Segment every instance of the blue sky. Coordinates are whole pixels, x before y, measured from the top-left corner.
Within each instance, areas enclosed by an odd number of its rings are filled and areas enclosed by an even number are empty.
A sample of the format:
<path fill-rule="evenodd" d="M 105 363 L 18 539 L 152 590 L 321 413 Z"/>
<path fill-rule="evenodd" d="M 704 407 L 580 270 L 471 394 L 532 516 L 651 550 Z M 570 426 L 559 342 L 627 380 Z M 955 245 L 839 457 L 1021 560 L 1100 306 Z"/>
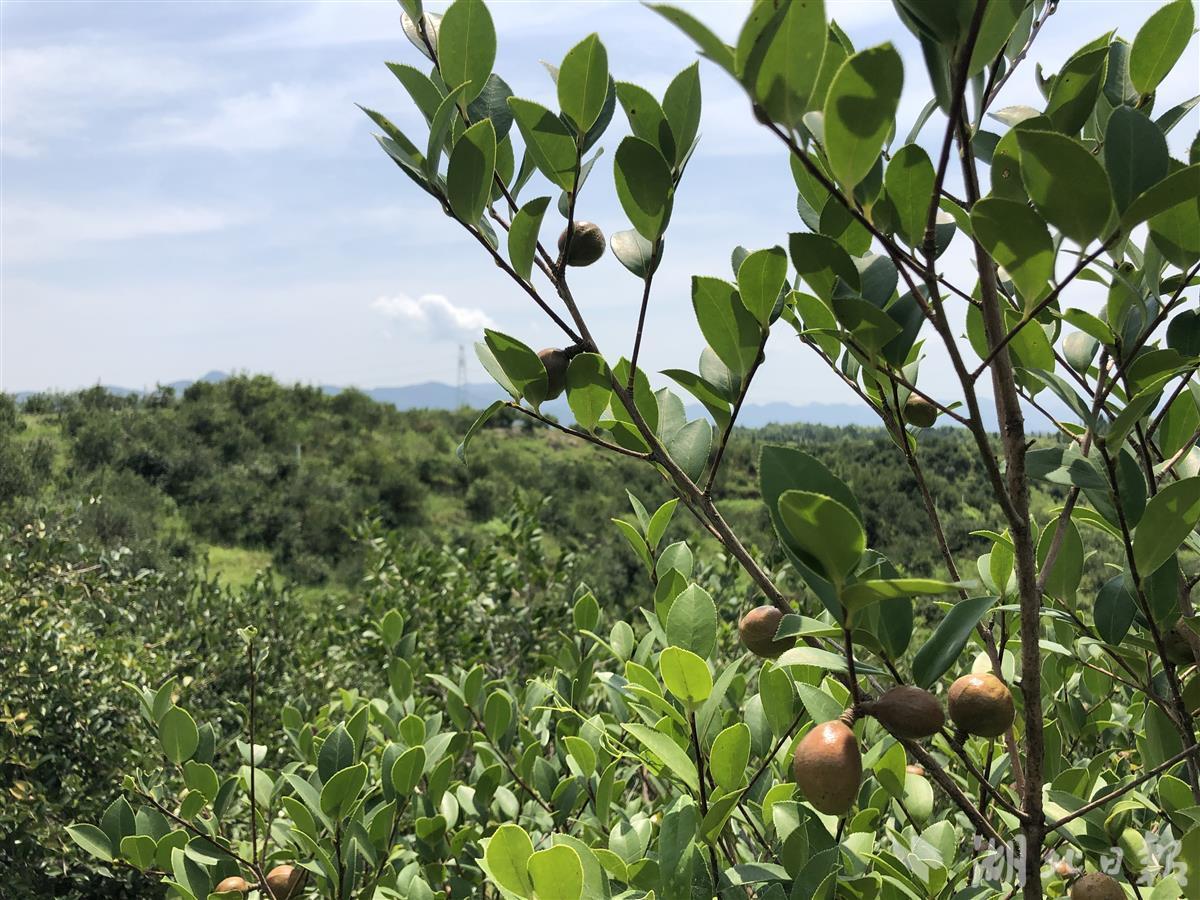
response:
<path fill-rule="evenodd" d="M 1 0 L 0 161 L 2 167 L 0 386 L 9 391 L 77 387 L 98 382 L 136 387 L 198 376 L 211 369 L 267 372 L 289 381 L 379 386 L 454 379 L 457 349 L 491 324 L 539 348 L 557 342 L 552 324 L 381 154 L 355 101 L 382 110 L 413 136 L 420 132 L 410 101 L 382 61 L 425 62 L 403 36 L 396 2 L 115 2 Z M 690 311 L 691 274 L 729 275 L 729 251 L 781 243 L 799 226 L 787 160 L 771 136 L 750 118 L 744 96 L 723 73 L 704 61 L 702 141 L 679 194 L 648 320 L 647 368 L 694 367 L 702 342 Z M 538 60 L 557 62 L 574 43 L 593 30 L 606 42 L 613 74 L 661 93 L 673 74 L 695 60 L 694 46 L 670 25 L 635 2 L 501 2 L 490 4 L 501 44 L 496 68 L 519 95 L 553 103 L 553 85 Z M 1037 102 L 1032 61 L 1054 72 L 1075 49 L 1111 28 L 1129 39 L 1159 2 L 1065 0 L 996 106 Z M 629 352 L 641 286 L 611 256 L 572 275 L 576 293 L 607 356 Z M 892 40 L 907 62 L 900 124 L 906 130 L 923 103 L 928 81 L 914 43 L 885 0 L 827 0 L 827 7 L 860 48 Z M 848 392 L 783 331 L 773 337 L 752 400 L 802 403 L 844 401 Z M 627 128 L 619 110 L 579 210 L 609 233 L 628 227 L 612 189 L 611 151 Z M 1200 92 L 1200 56 L 1196 39 L 1158 96 L 1160 110 Z M 732 41 L 749 3 L 712 1 L 683 4 Z M 922 372 L 923 384 L 950 390 L 947 367 L 932 353 Z M 1196 110 L 1171 135 L 1173 155 L 1182 156 L 1200 121 Z M 921 136 L 931 146 L 943 128 L 935 117 Z M 959 253 L 949 272 L 969 279 L 970 266 Z M 471 355 L 471 380 L 486 378 Z M 562 225 L 546 221 L 551 238 Z"/>

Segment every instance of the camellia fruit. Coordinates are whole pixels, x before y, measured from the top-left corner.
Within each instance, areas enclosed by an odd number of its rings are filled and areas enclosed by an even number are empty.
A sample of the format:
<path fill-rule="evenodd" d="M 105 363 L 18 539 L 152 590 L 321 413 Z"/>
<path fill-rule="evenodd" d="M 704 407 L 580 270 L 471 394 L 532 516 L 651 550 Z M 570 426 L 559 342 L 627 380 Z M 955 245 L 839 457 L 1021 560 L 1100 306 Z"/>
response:
<path fill-rule="evenodd" d="M 538 356 L 546 370 L 548 383 L 547 393 L 545 399 L 552 400 L 560 396 L 565 388 L 566 376 L 571 357 L 562 349 L 549 348 L 539 351 Z"/>
<path fill-rule="evenodd" d="M 991 673 L 963 675 L 953 683 L 948 693 L 948 708 L 950 717 L 957 727 L 968 734 L 983 737 L 998 737 L 1007 731 L 1014 721 L 1015 713 L 1013 698 L 1008 688 L 1001 680 Z"/>
<path fill-rule="evenodd" d="M 214 893 L 234 893 L 245 894 L 249 892 L 251 888 L 250 883 L 240 876 L 230 876 L 218 883 L 214 889 Z"/>
<path fill-rule="evenodd" d="M 567 265 L 580 267 L 592 265 L 603 256 L 606 248 L 606 241 L 602 230 L 594 223 L 579 221 L 574 224 L 574 231 L 571 237 L 569 253 L 566 260 Z M 568 229 L 564 229 L 559 238 L 558 247 L 561 255 L 566 245 Z"/>
<path fill-rule="evenodd" d="M 739 622 L 739 636 L 744 647 L 761 658 L 775 658 L 795 646 L 795 638 L 775 639 L 784 613 L 772 605 L 764 605 L 755 608 L 745 614 Z"/>
<path fill-rule="evenodd" d="M 1179 621 L 1173 627 L 1166 631 L 1162 635 L 1166 659 L 1176 666 L 1184 666 L 1196 663 L 1188 636 L 1189 628 L 1184 622 Z"/>
<path fill-rule="evenodd" d="M 938 415 L 938 408 L 923 397 L 912 394 L 907 401 L 904 408 L 904 417 L 907 423 L 917 427 L 926 428 L 932 427 L 936 422 Z"/>
<path fill-rule="evenodd" d="M 887 730 L 898 737 L 909 739 L 919 739 L 935 735 L 945 725 L 945 715 L 937 699 L 929 692 L 911 685 L 900 685 L 890 689 L 877 700 L 864 703 L 861 710 L 882 723 Z"/>
<path fill-rule="evenodd" d="M 276 900 L 288 900 L 299 895 L 306 877 L 305 870 L 289 864 L 285 864 L 274 867 L 266 876 L 266 883 L 271 895 Z"/>
<path fill-rule="evenodd" d="M 835 720 L 816 726 L 797 745 L 793 760 L 793 773 L 796 781 L 810 804 L 823 814 L 841 816 L 848 812 L 858 795 L 862 776 L 862 757 L 854 732 L 843 721 Z"/>
<path fill-rule="evenodd" d="M 1072 885 L 1069 896 L 1073 900 L 1126 900 L 1126 893 L 1114 879 L 1104 873 L 1091 873 L 1082 877 Z"/>

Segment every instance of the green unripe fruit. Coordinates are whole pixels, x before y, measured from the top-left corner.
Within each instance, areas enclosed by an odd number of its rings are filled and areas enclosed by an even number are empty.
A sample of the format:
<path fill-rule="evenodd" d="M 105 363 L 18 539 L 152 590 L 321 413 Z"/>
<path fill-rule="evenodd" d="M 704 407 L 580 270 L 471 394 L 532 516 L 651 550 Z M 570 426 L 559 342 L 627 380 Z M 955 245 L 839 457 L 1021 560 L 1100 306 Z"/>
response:
<path fill-rule="evenodd" d="M 581 267 L 593 264 L 603 256 L 606 248 L 606 241 L 602 230 L 595 224 L 583 220 L 574 223 L 574 230 L 571 236 L 570 249 L 566 261 L 568 265 Z M 559 238 L 558 246 L 560 255 L 566 246 L 568 230 L 564 229 Z"/>
<path fill-rule="evenodd" d="M 231 876 L 218 883 L 214 889 L 214 893 L 234 893 L 245 894 L 250 891 L 251 885 L 245 879 L 240 876 Z"/>
<path fill-rule="evenodd" d="M 757 656 L 764 658 L 775 658 L 795 646 L 796 638 L 775 639 L 784 614 L 774 606 L 763 605 L 749 611 L 739 622 L 739 636 L 744 647 Z"/>
<path fill-rule="evenodd" d="M 945 723 L 945 715 L 937 699 L 929 692 L 911 685 L 900 685 L 890 689 L 877 700 L 863 703 L 863 711 L 881 722 L 888 731 L 901 738 L 914 739 L 929 737 L 939 732 Z"/>
<path fill-rule="evenodd" d="M 1072 885 L 1069 896 L 1073 900 L 1126 900 L 1126 894 L 1117 882 L 1108 875 L 1101 873 L 1091 873 L 1082 877 Z"/>
<path fill-rule="evenodd" d="M 984 737 L 997 737 L 1005 733 L 1011 726 L 1016 715 L 1012 695 L 1007 686 L 992 673 L 965 675 L 955 681 L 948 692 L 948 708 L 950 717 L 957 727 L 968 734 Z"/>
<path fill-rule="evenodd" d="M 538 356 L 546 370 L 548 385 L 545 400 L 554 400 L 562 394 L 565 388 L 566 373 L 570 362 L 570 356 L 564 351 L 560 349 L 549 348 L 539 351 Z"/>
<path fill-rule="evenodd" d="M 904 418 L 907 423 L 916 427 L 927 428 L 931 427 L 935 424 L 939 414 L 937 407 L 923 397 L 911 395 L 904 406 Z"/>
<path fill-rule="evenodd" d="M 848 812 L 857 798 L 862 779 L 862 758 L 854 732 L 842 721 L 836 720 L 816 726 L 797 745 L 793 760 L 793 773 L 796 781 L 810 804 L 823 814 L 841 816 Z"/>
<path fill-rule="evenodd" d="M 274 867 L 267 873 L 265 881 L 271 896 L 276 900 L 291 900 L 295 897 L 299 896 L 306 878 L 306 871 L 293 865 L 285 864 Z"/>

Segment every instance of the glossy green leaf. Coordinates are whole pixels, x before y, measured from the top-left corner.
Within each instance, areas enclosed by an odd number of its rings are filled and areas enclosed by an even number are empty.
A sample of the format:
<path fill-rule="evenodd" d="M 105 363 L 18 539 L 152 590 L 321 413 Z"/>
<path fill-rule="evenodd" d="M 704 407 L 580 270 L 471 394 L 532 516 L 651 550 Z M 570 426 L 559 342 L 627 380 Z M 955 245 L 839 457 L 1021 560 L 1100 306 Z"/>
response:
<path fill-rule="evenodd" d="M 496 158 L 496 137 L 491 121 L 486 119 L 468 128 L 456 143 L 450 157 L 446 179 L 448 200 L 452 209 L 461 220 L 469 224 L 475 224 L 480 220 L 491 197 Z"/>
<path fill-rule="evenodd" d="M 1103 148 L 1105 166 L 1109 176 L 1117 209 L 1123 213 L 1135 199 L 1146 192 L 1167 175 L 1169 157 L 1166 140 L 1160 129 L 1144 114 L 1123 105 L 1114 110 L 1108 121 Z"/>
<path fill-rule="evenodd" d="M 688 12 L 669 4 L 648 4 L 650 8 L 679 28 L 700 47 L 702 54 L 723 68 L 730 74 L 734 74 L 735 69 L 733 50 L 708 28 Z"/>
<path fill-rule="evenodd" d="M 1094 621 L 1097 632 L 1105 642 L 1115 646 L 1120 645 L 1130 628 L 1137 613 L 1137 604 L 1126 583 L 1124 576 L 1117 576 L 1104 583 L 1097 595 L 1094 606 Z"/>
<path fill-rule="evenodd" d="M 613 253 L 625 268 L 637 277 L 643 279 L 651 272 L 654 261 L 654 245 L 635 230 L 630 229 L 613 233 L 610 238 L 609 245 Z"/>
<path fill-rule="evenodd" d="M 445 84 L 452 88 L 466 84 L 461 100 L 467 104 L 481 93 L 492 70 L 496 54 L 496 34 L 490 14 L 483 0 L 456 0 L 444 11 L 438 31 L 438 67 Z"/>
<path fill-rule="evenodd" d="M 424 747 L 416 746 L 410 748 L 397 757 L 390 770 L 389 777 L 393 787 L 399 796 L 405 797 L 411 794 L 423 776 L 426 764 L 426 753 Z"/>
<path fill-rule="evenodd" d="M 935 179 L 934 168 L 925 150 L 916 144 L 909 144 L 901 148 L 894 154 L 885 171 L 885 188 L 898 216 L 898 230 L 910 247 L 918 248 L 922 245 Z"/>
<path fill-rule="evenodd" d="M 572 847 L 565 844 L 559 844 L 543 850 L 535 851 L 527 861 L 528 873 L 538 900 L 581 900 L 584 884 L 583 866 L 578 852 Z"/>
<path fill-rule="evenodd" d="M 974 235 L 995 262 L 1005 270 L 1028 309 L 1048 293 L 1050 280 L 1053 274 L 1055 257 L 1053 241 L 1044 221 L 1025 204 L 1012 200 L 990 197 L 979 200 L 973 207 L 970 214 Z"/>
<path fill-rule="evenodd" d="M 563 190 L 570 191 L 574 189 L 577 152 L 574 138 L 560 118 L 544 107 L 531 101 L 511 96 L 507 101 L 525 143 L 527 152 L 539 171 Z"/>
<path fill-rule="evenodd" d="M 986 6 L 968 68 L 968 76 L 973 76 L 985 70 L 1002 50 L 1012 34 L 1026 6 L 1025 0 L 991 0 Z"/>
<path fill-rule="evenodd" d="M 1057 133 L 1041 131 L 1019 131 L 1017 136 L 1021 157 L 1021 176 L 1030 198 L 1043 218 L 1080 246 L 1086 246 L 1103 235 L 1113 212 L 1113 197 L 1108 177 L 1099 161 L 1076 140 Z"/>
<path fill-rule="evenodd" d="M 462 441 L 456 448 L 456 455 L 462 463 L 466 463 L 466 451 L 470 442 L 483 426 L 505 405 L 503 401 L 498 400 L 493 402 L 479 414 L 467 431 Z"/>
<path fill-rule="evenodd" d="M 512 221 L 508 237 L 508 246 L 510 262 L 514 270 L 526 281 L 530 279 L 541 225 L 550 197 L 539 197 L 525 203 L 517 212 Z"/>
<path fill-rule="evenodd" d="M 717 611 L 711 596 L 699 585 L 691 584 L 675 598 L 665 622 L 666 635 L 668 644 L 686 649 L 704 658 L 711 656 L 716 646 L 717 628 Z"/>
<path fill-rule="evenodd" d="M 1134 87 L 1142 94 L 1147 94 L 1154 90 L 1172 69 L 1181 56 L 1191 38 L 1194 25 L 1194 11 L 1191 0 L 1175 0 L 1156 10 L 1137 33 L 1130 52 L 1129 61 L 1129 76 Z"/>
<path fill-rule="evenodd" d="M 144 871 L 154 865 L 156 853 L 156 844 L 153 838 L 147 835 L 136 834 L 125 836 L 120 842 L 120 856 L 137 868 Z"/>
<path fill-rule="evenodd" d="M 795 0 L 784 7 L 782 15 L 767 37 L 754 73 L 753 95 L 772 120 L 789 127 L 801 125 L 804 114 L 812 108 L 811 99 L 824 55 L 827 30 L 823 0 Z"/>
<path fill-rule="evenodd" d="M 159 738 L 165 755 L 171 762 L 179 764 L 191 758 L 199 745 L 199 735 L 197 727 L 190 714 L 180 707 L 172 706 L 163 717 L 159 725 Z"/>
<path fill-rule="evenodd" d="M 846 60 L 834 77 L 824 107 L 825 147 L 834 175 L 846 188 L 853 188 L 865 178 L 875 164 L 889 132 L 893 126 L 903 83 L 903 64 L 894 47 L 889 43 L 857 53 Z"/>
<path fill-rule="evenodd" d="M 848 611 L 852 612 L 887 599 L 920 596 L 933 596 L 948 593 L 970 585 L 957 582 L 949 582 L 925 578 L 896 578 L 892 579 L 870 579 L 857 582 L 845 588 L 841 594 L 841 598 Z"/>
<path fill-rule="evenodd" d="M 568 367 L 566 379 L 566 389 L 568 404 L 579 426 L 590 431 L 596 427 L 613 398 L 610 372 L 603 358 L 594 353 L 582 353 L 573 358 Z"/>
<path fill-rule="evenodd" d="M 1091 115 L 1103 85 L 1109 50 L 1106 44 L 1079 53 L 1069 59 L 1055 79 L 1050 98 L 1045 111 L 1057 130 L 1069 135 L 1078 134 Z"/>
<path fill-rule="evenodd" d="M 498 827 L 489 840 L 483 856 L 492 879 L 504 889 L 524 898 L 533 898 L 534 888 L 528 870 L 528 863 L 534 852 L 532 842 L 527 832 L 520 825 L 507 823 Z"/>
<path fill-rule="evenodd" d="M 770 318 L 786 282 L 788 266 L 787 254 L 780 246 L 752 252 L 743 261 L 737 272 L 738 289 L 742 302 L 765 329 L 770 323 Z"/>
<path fill-rule="evenodd" d="M 674 161 L 677 155 L 674 133 L 665 112 L 657 99 L 643 87 L 629 82 L 617 82 L 615 86 L 617 97 L 626 115 L 633 135 L 644 140 L 659 150 L 665 160 Z"/>
<path fill-rule="evenodd" d="M 832 239 L 823 235 L 803 233 L 794 233 L 789 236 L 789 250 L 793 265 L 801 277 L 821 300 L 828 304 L 832 297 L 835 284 L 839 278 L 856 292 L 860 285 L 859 273 L 848 253 Z"/>
<path fill-rule="evenodd" d="M 737 376 L 743 376 L 749 372 L 757 359 L 762 333 L 760 325 L 743 303 L 733 285 L 719 279 L 703 276 L 694 276 L 692 280 L 692 297 L 695 314 L 703 336 L 719 359 Z"/>
<path fill-rule="evenodd" d="M 466 89 L 466 85 L 460 85 L 448 94 L 441 102 L 431 121 L 426 156 L 423 162 L 423 173 L 432 182 L 436 182 L 443 150 L 452 131 L 451 126 L 458 113 L 458 101 Z"/>
<path fill-rule="evenodd" d="M 657 241 L 665 229 L 670 215 L 673 184 L 670 169 L 657 147 L 640 138 L 631 136 L 623 139 L 617 150 L 614 160 L 616 187 L 619 201 L 635 230 L 650 242 Z"/>
<path fill-rule="evenodd" d="M 485 83 L 483 91 L 467 106 L 467 118 L 472 123 L 476 123 L 486 118 L 491 120 L 496 134 L 498 145 L 502 147 L 505 138 L 509 135 L 513 121 L 513 114 L 506 101 L 514 94 L 508 84 L 493 72 Z M 498 171 L 502 168 L 498 163 L 497 167 Z M 511 142 L 508 149 L 511 151 Z"/>
<path fill-rule="evenodd" d="M 639 724 L 622 723 L 621 728 L 634 737 L 651 752 L 692 791 L 699 792 L 699 779 L 695 764 L 685 751 L 670 737 L 650 727 Z"/>
<path fill-rule="evenodd" d="M 665 438 L 665 444 L 667 451 L 688 477 L 695 482 L 699 481 L 709 460 L 713 439 L 712 428 L 707 419 L 700 418 L 689 422 Z"/>
<path fill-rule="evenodd" d="M 663 682 L 672 695 L 692 708 L 707 700 L 713 688 L 713 681 L 708 665 L 702 657 L 688 650 L 678 646 L 669 646 L 662 651 L 659 660 L 659 667 Z M 679 601 L 678 597 L 670 612 L 674 614 Z"/>
<path fill-rule="evenodd" d="M 746 768 L 748 764 L 751 746 L 751 736 L 749 727 L 743 722 L 738 722 L 719 733 L 713 742 L 709 756 L 709 770 L 718 787 L 728 791 L 738 788 L 746 778 Z"/>
<path fill-rule="evenodd" d="M 1165 485 L 1149 502 L 1134 535 L 1133 548 L 1139 575 L 1144 579 L 1154 573 L 1177 551 L 1200 520 L 1200 477 L 1192 477 Z"/>
<path fill-rule="evenodd" d="M 74 842 L 91 855 L 106 862 L 113 860 L 113 848 L 107 835 L 97 826 L 85 823 L 67 826 L 67 832 Z"/>
<path fill-rule="evenodd" d="M 367 774 L 366 764 L 361 762 L 337 772 L 325 782 L 320 793 L 320 805 L 322 813 L 337 818 L 344 817 L 357 799 L 364 786 Z"/>
<path fill-rule="evenodd" d="M 914 682 L 920 687 L 929 688 L 954 665 L 979 620 L 996 603 L 996 598 L 984 596 L 960 601 L 954 605 L 942 620 L 933 634 L 917 653 L 913 660 L 912 667 Z"/>
<path fill-rule="evenodd" d="M 670 127 L 674 141 L 675 153 L 672 161 L 677 168 L 686 158 L 696 140 L 700 122 L 702 106 L 702 96 L 698 62 L 678 73 L 668 86 L 663 96 L 662 111 Z"/>
<path fill-rule="evenodd" d="M 493 330 L 485 329 L 485 343 L 505 375 L 521 395 L 535 405 L 545 398 L 547 390 L 547 377 L 544 365 L 533 350 L 516 339 Z"/>
<path fill-rule="evenodd" d="M 597 120 L 605 103 L 609 81 L 607 51 L 597 35 L 592 33 L 567 53 L 559 70 L 557 89 L 560 108 L 580 133 L 586 133 Z"/>
<path fill-rule="evenodd" d="M 431 122 L 443 99 L 442 93 L 424 72 L 411 65 L 392 63 L 387 63 L 388 68 L 402 84 L 427 122 Z"/>
<path fill-rule="evenodd" d="M 1200 197 L 1200 164 L 1193 164 L 1173 172 L 1138 196 L 1128 207 L 1121 216 L 1121 229 L 1127 232 L 1140 223 L 1157 216 L 1179 205 L 1192 204 Z"/>
<path fill-rule="evenodd" d="M 859 519 L 843 504 L 825 495 L 808 491 L 788 490 L 780 495 L 778 503 L 780 519 L 802 556 L 812 561 L 816 569 L 834 584 L 841 584 L 858 563 L 865 549 L 865 533 Z"/>

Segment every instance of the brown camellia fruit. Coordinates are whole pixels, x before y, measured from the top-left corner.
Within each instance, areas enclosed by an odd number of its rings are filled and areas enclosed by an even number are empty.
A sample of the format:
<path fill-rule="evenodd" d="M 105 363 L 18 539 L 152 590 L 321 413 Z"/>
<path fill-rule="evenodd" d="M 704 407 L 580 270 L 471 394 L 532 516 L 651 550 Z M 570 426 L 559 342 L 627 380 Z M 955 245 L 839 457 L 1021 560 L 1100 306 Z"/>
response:
<path fill-rule="evenodd" d="M 299 895 L 306 877 L 305 870 L 289 864 L 284 864 L 275 867 L 268 872 L 265 880 L 271 895 L 276 900 L 288 900 Z"/>
<path fill-rule="evenodd" d="M 904 418 L 909 424 L 923 428 L 928 428 L 934 425 L 938 417 L 938 411 L 936 407 L 923 397 L 912 395 L 906 402 L 904 410 Z"/>
<path fill-rule="evenodd" d="M 950 717 L 957 727 L 968 734 L 984 737 L 998 737 L 1012 725 L 1015 715 L 1013 699 L 1008 687 L 992 673 L 963 675 L 953 683 L 948 693 L 948 708 Z"/>
<path fill-rule="evenodd" d="M 570 362 L 570 357 L 564 350 L 553 348 L 549 348 L 539 351 L 538 356 L 546 369 L 548 380 L 548 387 L 545 399 L 552 400 L 560 396 L 565 388 L 566 373 Z"/>
<path fill-rule="evenodd" d="M 753 609 L 744 615 L 738 624 L 739 634 L 742 644 L 755 655 L 764 658 L 774 658 L 795 646 L 795 638 L 785 638 L 776 640 L 776 634 L 784 614 L 772 605 L 763 605 Z"/>
<path fill-rule="evenodd" d="M 888 731 L 901 738 L 917 739 L 933 736 L 945 725 L 945 715 L 937 699 L 929 692 L 911 685 L 899 685 L 888 690 L 877 700 L 863 703 L 863 711 L 881 722 Z"/>
<path fill-rule="evenodd" d="M 1114 879 L 1104 873 L 1091 873 L 1082 877 L 1072 885 L 1069 896 L 1073 900 L 1126 900 L 1126 893 Z"/>
<path fill-rule="evenodd" d="M 596 224 L 579 220 L 575 225 L 570 244 L 570 249 L 565 263 L 572 266 L 588 266 L 599 260 L 605 252 L 606 242 L 603 232 Z M 567 239 L 567 229 L 564 229 L 560 236 L 558 244 L 559 252 L 563 252 Z"/>
<path fill-rule="evenodd" d="M 1188 626 L 1181 621 L 1162 634 L 1166 659 L 1176 666 L 1186 666 L 1195 662 L 1188 636 Z"/>
<path fill-rule="evenodd" d="M 795 780 L 812 806 L 822 813 L 841 816 L 848 812 L 858 795 L 862 776 L 862 758 L 856 738 L 851 728 L 841 721 L 835 720 L 818 725 L 801 740 L 794 753 L 793 770 Z"/>
<path fill-rule="evenodd" d="M 214 893 L 236 893 L 245 894 L 249 892 L 251 888 L 250 884 L 247 880 L 240 876 L 230 876 L 218 883 L 214 889 Z"/>
<path fill-rule="evenodd" d="M 927 771 L 922 766 L 915 764 L 910 764 L 906 766 L 906 773 L 924 777 Z"/>

